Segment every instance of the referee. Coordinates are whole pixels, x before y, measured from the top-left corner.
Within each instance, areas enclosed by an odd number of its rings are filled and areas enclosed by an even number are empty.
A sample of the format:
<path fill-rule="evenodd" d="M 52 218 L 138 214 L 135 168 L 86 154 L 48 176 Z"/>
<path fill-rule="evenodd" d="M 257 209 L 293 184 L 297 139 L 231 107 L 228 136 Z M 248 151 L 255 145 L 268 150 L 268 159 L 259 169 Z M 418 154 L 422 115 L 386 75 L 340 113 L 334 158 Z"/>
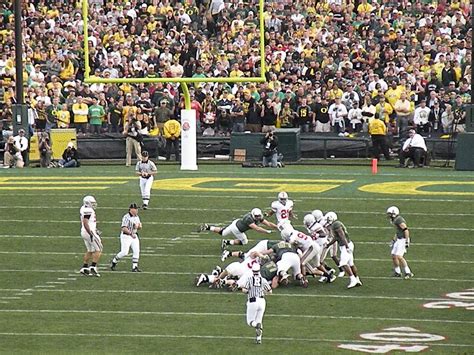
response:
<path fill-rule="evenodd" d="M 155 163 L 149 160 L 149 153 L 146 151 L 141 151 L 142 159 L 137 162 L 135 170 L 136 170 L 136 174 L 140 176 L 140 187 L 143 203 L 142 207 L 145 211 L 148 207 L 151 193 L 151 189 L 154 179 L 154 175 L 156 174 L 157 170 Z"/>
<path fill-rule="evenodd" d="M 262 324 L 263 316 L 265 311 L 266 303 L 264 296 L 271 293 L 272 291 L 271 287 L 267 280 L 260 275 L 260 263 L 255 263 L 252 267 L 252 275 L 249 275 L 242 288 L 243 292 L 248 294 L 247 309 L 247 324 L 256 329 L 256 343 L 261 345 L 263 329 Z"/>

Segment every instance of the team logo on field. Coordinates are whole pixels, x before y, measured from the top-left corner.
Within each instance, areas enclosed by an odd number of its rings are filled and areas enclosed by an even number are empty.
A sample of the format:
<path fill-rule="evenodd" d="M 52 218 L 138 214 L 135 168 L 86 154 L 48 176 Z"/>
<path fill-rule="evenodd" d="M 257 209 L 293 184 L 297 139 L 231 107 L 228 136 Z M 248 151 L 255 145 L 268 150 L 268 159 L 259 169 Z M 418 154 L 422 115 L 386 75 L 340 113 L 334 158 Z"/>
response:
<path fill-rule="evenodd" d="M 395 181 L 393 182 L 388 182 L 366 185 L 359 187 L 359 190 L 364 192 L 375 193 L 401 195 L 428 195 L 439 196 L 441 195 L 474 196 L 474 181 Z"/>
<path fill-rule="evenodd" d="M 206 191 L 209 192 L 217 191 L 238 192 L 264 192 L 272 191 L 276 192 L 280 191 L 310 193 L 321 193 L 338 187 L 343 184 L 351 183 L 354 180 L 322 179 L 286 179 L 264 178 L 224 178 L 204 177 L 202 178 L 183 178 L 159 180 L 154 182 L 153 187 L 157 189 L 164 190 Z"/>

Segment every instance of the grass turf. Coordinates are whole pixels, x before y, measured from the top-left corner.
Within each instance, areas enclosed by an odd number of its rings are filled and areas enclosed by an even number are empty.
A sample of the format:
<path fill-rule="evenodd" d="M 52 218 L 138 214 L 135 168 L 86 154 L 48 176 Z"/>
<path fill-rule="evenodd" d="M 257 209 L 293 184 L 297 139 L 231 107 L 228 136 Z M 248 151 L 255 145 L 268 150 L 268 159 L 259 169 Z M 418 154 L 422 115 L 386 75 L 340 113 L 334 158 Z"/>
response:
<path fill-rule="evenodd" d="M 382 166 L 380 174 L 370 175 L 370 167 L 289 166 L 284 169 L 245 169 L 232 165 L 203 165 L 198 172 L 182 172 L 176 165 L 160 166 L 149 210 L 140 212 L 143 224 L 140 265 L 144 272 L 140 274 L 130 273 L 130 258 L 120 262 L 115 273 L 107 270 L 107 262 L 119 249 L 120 221 L 130 202 L 140 203 L 138 183 L 131 169 L 117 166 L 88 166 L 77 169 L 48 169 L 3 170 L 0 179 L 0 252 L 2 259 L 0 278 L 0 350 L 4 353 L 23 352 L 74 353 L 116 353 L 120 352 L 194 354 L 266 353 L 322 353 L 345 352 L 339 345 L 380 346 L 387 344 L 405 346 L 421 345 L 436 353 L 470 353 L 474 351 L 472 312 L 459 303 L 451 309 L 427 309 L 422 304 L 446 299 L 444 294 L 472 289 L 472 222 L 474 197 L 473 173 L 438 169 L 396 169 Z M 226 224 L 256 206 L 266 210 L 281 189 L 288 190 L 299 218 L 293 223 L 300 228 L 304 214 L 316 208 L 336 211 L 347 227 L 356 247 L 355 259 L 365 286 L 347 291 L 347 279 L 339 279 L 332 285 L 321 285 L 312 279 L 308 290 L 293 285 L 275 290 L 274 295 L 268 297 L 262 346 L 254 345 L 254 331 L 245 324 L 245 295 L 194 286 L 194 277 L 220 263 L 220 237 L 209 233 L 194 233 L 201 222 Z M 103 232 L 104 252 L 100 267 L 102 278 L 81 277 L 76 273 L 81 265 L 84 246 L 79 234 L 79 208 L 84 194 L 93 194 L 98 201 L 98 226 Z M 398 205 L 410 228 L 413 242 L 406 257 L 416 277 L 411 280 L 392 279 L 388 242 L 394 232 L 384 214 L 389 205 Z M 397 341 L 393 339 L 376 341 L 360 338 L 363 333 L 384 333 L 383 328 L 411 327 L 422 333 L 441 335 L 445 340 L 433 341 L 406 339 L 416 333 L 408 329 L 391 331 L 408 334 Z M 400 181 L 419 185 L 418 190 L 398 190 Z M 249 246 L 264 238 L 261 234 L 249 232 Z"/>

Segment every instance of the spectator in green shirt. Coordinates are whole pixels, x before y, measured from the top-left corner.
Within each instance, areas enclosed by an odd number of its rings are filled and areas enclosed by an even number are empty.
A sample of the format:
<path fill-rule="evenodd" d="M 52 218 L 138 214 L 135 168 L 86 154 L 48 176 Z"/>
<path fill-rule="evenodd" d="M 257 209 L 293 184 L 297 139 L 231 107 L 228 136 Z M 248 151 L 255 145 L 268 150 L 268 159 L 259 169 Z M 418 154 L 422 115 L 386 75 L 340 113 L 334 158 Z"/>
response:
<path fill-rule="evenodd" d="M 100 134 L 104 116 L 105 116 L 105 112 L 104 108 L 100 105 L 98 104 L 98 100 L 95 96 L 92 99 L 92 104 L 89 108 L 89 121 L 91 129 L 91 133 L 96 134 Z"/>

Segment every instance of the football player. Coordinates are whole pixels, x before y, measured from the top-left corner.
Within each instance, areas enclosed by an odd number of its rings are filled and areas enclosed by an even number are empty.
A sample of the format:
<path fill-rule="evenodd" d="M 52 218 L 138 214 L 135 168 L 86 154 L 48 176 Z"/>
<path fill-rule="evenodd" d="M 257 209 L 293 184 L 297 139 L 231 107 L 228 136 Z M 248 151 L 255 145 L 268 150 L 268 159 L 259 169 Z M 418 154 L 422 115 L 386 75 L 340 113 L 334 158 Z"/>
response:
<path fill-rule="evenodd" d="M 410 269 L 404 256 L 410 244 L 410 234 L 405 220 L 400 214 L 399 210 L 396 206 L 392 206 L 388 208 L 386 212 L 391 224 L 395 225 L 396 233 L 393 238 L 391 246 L 392 246 L 391 252 L 394 268 L 394 277 L 401 277 L 401 268 L 402 266 L 405 274 L 403 278 L 408 279 L 414 276 Z"/>
<path fill-rule="evenodd" d="M 271 209 L 265 213 L 265 217 L 271 217 L 274 213 L 276 216 L 278 226 L 283 221 L 290 220 L 297 217 L 293 213 L 293 205 L 294 205 L 293 201 L 288 199 L 288 194 L 285 192 L 280 192 L 278 195 L 278 200 L 271 202 Z"/>
<path fill-rule="evenodd" d="M 97 229 L 96 210 L 97 204 L 96 199 L 92 196 L 85 196 L 83 199 L 83 204 L 80 209 L 81 229 L 81 237 L 83 238 L 86 248 L 86 252 L 83 258 L 83 265 L 80 270 L 80 274 L 100 277 L 97 267 L 103 248 L 100 236 L 100 233 Z M 89 261 L 91 261 L 91 264 L 89 268 Z"/>
<path fill-rule="evenodd" d="M 283 237 L 299 249 L 301 253 L 300 257 L 301 263 L 302 274 L 305 275 L 323 276 L 327 282 L 332 282 L 337 278 L 332 274 L 334 271 L 333 269 L 331 275 L 320 262 L 320 257 L 322 249 L 313 238 L 295 229 L 286 228 L 281 232 Z"/>
<path fill-rule="evenodd" d="M 267 240 L 262 240 L 256 244 L 256 245 L 246 252 L 240 251 L 230 251 L 226 249 L 222 252 L 221 259 L 222 263 L 223 262 L 229 257 L 237 257 L 243 259 L 244 259 L 249 256 L 252 252 L 258 251 L 262 251 L 266 250 L 270 248 L 275 244 L 279 242 L 277 241 L 272 241 L 265 239 Z"/>
<path fill-rule="evenodd" d="M 338 220 L 337 214 L 333 212 L 328 212 L 325 216 L 326 224 L 329 228 L 334 238 L 329 242 L 328 247 L 338 242 L 341 255 L 339 266 L 344 268 L 345 272 L 350 278 L 350 282 L 347 288 L 349 289 L 358 286 L 363 286 L 358 275 L 357 269 L 354 263 L 354 258 L 353 254 L 354 250 L 354 243 L 350 240 L 349 235 L 345 226 L 342 222 Z"/>
<path fill-rule="evenodd" d="M 209 230 L 225 237 L 232 235 L 237 239 L 231 240 L 224 239 L 221 244 L 221 248 L 223 251 L 227 245 L 244 245 L 248 243 L 248 239 L 245 232 L 251 229 L 264 234 L 270 234 L 272 230 L 268 230 L 259 226 L 260 223 L 270 228 L 277 229 L 277 226 L 263 218 L 262 212 L 259 208 L 255 208 L 239 219 L 235 219 L 231 224 L 226 227 L 220 227 L 203 224 L 199 227 L 198 232 Z"/>
<path fill-rule="evenodd" d="M 329 250 L 326 246 L 330 241 L 331 236 L 328 230 L 324 227 L 325 223 L 323 212 L 319 210 L 315 210 L 310 214 L 304 216 L 303 222 L 308 232 L 311 236 L 318 244 L 321 248 L 320 262 L 325 264 L 324 265 L 327 270 L 334 270 L 324 263 L 328 252 L 338 268 L 339 268 L 339 277 L 343 277 L 345 273 L 343 268 L 339 267 L 339 260 L 337 256 L 337 243 L 333 244 Z M 323 282 L 327 281 L 325 277 L 323 277 L 318 281 Z"/>

